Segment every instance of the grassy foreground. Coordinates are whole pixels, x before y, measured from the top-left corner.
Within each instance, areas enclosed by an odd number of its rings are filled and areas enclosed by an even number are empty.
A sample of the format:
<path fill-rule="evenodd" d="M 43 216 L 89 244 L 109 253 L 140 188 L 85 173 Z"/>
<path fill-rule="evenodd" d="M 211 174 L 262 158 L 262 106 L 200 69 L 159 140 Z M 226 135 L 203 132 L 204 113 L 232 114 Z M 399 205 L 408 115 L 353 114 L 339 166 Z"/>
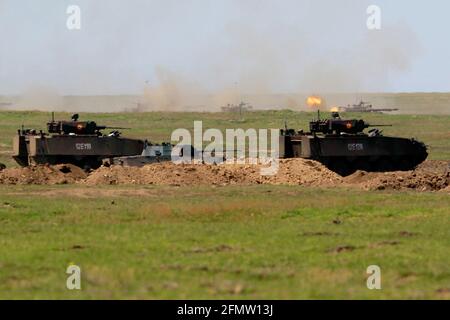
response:
<path fill-rule="evenodd" d="M 385 298 L 450 298 L 450 258 L 449 251 L 450 197 L 443 193 L 375 192 L 281 186 L 211 187 L 90 187 L 72 186 L 0 186 L 0 298 L 198 298 L 202 299 L 225 298 L 239 299 L 358 298 L 378 299 Z M 72 263 L 79 265 L 82 271 L 82 291 L 66 290 L 66 268 Z M 366 268 L 370 265 L 380 265 L 382 275 L 382 290 L 367 290 L 366 285 Z"/>
<path fill-rule="evenodd" d="M 122 130 L 125 136 L 146 139 L 155 142 L 165 142 L 170 140 L 171 134 L 176 128 L 185 128 L 192 131 L 195 120 L 203 120 L 203 129 L 217 128 L 223 131 L 228 128 L 258 129 L 263 128 L 283 128 L 286 120 L 289 127 L 299 129 L 308 129 L 308 121 L 316 117 L 315 112 L 296 112 L 287 110 L 279 111 L 258 111 L 245 113 L 242 120 L 238 114 L 230 113 L 170 112 L 122 113 L 80 113 L 80 120 L 94 120 L 100 125 L 128 127 L 132 130 Z M 388 135 L 419 139 L 429 146 L 430 159 L 450 160 L 450 115 L 405 115 L 383 114 L 360 114 L 342 114 L 343 117 L 354 118 L 362 118 L 372 124 L 391 124 L 392 127 L 383 127 L 384 134 Z M 16 166 L 11 157 L 12 147 L 12 138 L 23 123 L 26 128 L 32 128 L 46 131 L 46 122 L 50 120 L 51 116 L 50 112 L 20 111 L 0 111 L 0 161 L 8 166 Z M 61 120 L 70 120 L 70 113 L 56 113 L 55 118 Z M 330 116 L 326 112 L 322 116 Z"/>

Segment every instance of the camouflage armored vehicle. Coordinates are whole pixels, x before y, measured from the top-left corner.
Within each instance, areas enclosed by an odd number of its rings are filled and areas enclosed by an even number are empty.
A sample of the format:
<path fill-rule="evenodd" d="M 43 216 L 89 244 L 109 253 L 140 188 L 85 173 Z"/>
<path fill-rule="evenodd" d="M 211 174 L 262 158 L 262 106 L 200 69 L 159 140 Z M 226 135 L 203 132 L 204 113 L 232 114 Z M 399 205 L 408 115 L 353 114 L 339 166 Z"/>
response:
<path fill-rule="evenodd" d="M 280 158 L 286 158 L 299 157 L 313 159 L 319 161 L 332 170 L 342 175 L 348 175 L 357 170 L 372 171 L 384 171 L 411 170 L 426 159 L 428 155 L 426 145 L 414 139 L 383 136 L 381 129 L 373 128 L 364 134 L 365 129 L 371 127 L 379 127 L 383 125 L 370 125 L 362 120 L 353 119 L 349 120 L 341 119 L 338 113 L 334 112 L 331 119 L 318 119 L 310 122 L 309 132 L 297 131 L 290 129 L 281 130 L 280 141 Z"/>
<path fill-rule="evenodd" d="M 52 115 L 52 121 L 47 123 L 47 133 L 30 129 L 19 129 L 17 134 L 13 139 L 13 148 L 14 152 L 13 157 L 18 164 L 22 166 L 27 166 L 31 164 L 49 164 L 70 163 L 86 169 L 92 168 L 93 169 L 100 167 L 104 159 L 110 159 L 115 157 L 140 155 L 144 148 L 144 141 L 136 139 L 122 138 L 118 129 L 124 129 L 97 125 L 95 121 L 78 121 L 78 114 L 74 114 L 71 121 L 55 121 Z M 106 129 L 115 129 L 110 133 L 105 135 L 100 132 Z"/>

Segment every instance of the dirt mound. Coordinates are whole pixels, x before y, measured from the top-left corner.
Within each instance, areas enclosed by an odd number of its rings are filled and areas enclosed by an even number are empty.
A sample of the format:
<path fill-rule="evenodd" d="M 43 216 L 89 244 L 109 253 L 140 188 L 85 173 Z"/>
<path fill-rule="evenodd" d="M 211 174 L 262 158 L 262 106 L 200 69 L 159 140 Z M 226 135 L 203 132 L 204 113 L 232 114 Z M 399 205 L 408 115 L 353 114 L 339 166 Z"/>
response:
<path fill-rule="evenodd" d="M 72 165 L 37 166 L 15 169 L 7 169 L 0 171 L 0 184 L 61 184 L 84 183 L 90 185 L 116 184 L 167 185 L 183 186 L 196 185 L 241 185 L 264 184 L 281 184 L 332 187 L 339 185 L 360 188 L 366 190 L 397 190 L 440 191 L 450 193 L 450 175 L 449 162 L 443 161 L 426 161 L 414 171 L 378 173 L 359 171 L 344 178 L 330 170 L 318 162 L 304 159 L 285 159 L 279 161 L 279 168 L 275 175 L 269 176 L 261 175 L 262 165 L 246 165 L 229 164 L 218 165 L 196 164 L 181 164 L 177 165 L 171 162 L 154 163 L 141 167 L 126 167 L 117 165 L 99 168 L 88 175 L 81 169 Z"/>
<path fill-rule="evenodd" d="M 136 167 L 124 167 L 120 166 L 102 167 L 89 175 L 85 182 L 88 184 L 151 184 L 174 185 L 198 185 L 202 184 L 213 185 L 248 184 L 285 184 L 326 185 L 341 183 L 342 178 L 318 162 L 301 159 L 291 159 L 287 160 L 280 160 L 278 172 L 272 176 L 262 176 L 260 172 L 262 166 L 258 165 L 240 165 L 234 164 L 212 165 L 181 164 L 177 165 L 171 162 L 167 162 L 150 164 L 140 168 Z"/>
<path fill-rule="evenodd" d="M 0 184 L 71 184 L 85 179 L 87 175 L 81 168 L 70 164 L 63 164 L 51 166 L 45 165 L 33 166 L 21 168 L 13 168 L 0 171 Z"/>
<path fill-rule="evenodd" d="M 356 185 L 366 190 L 381 190 L 388 189 L 397 190 L 412 189 L 420 191 L 427 191 L 448 190 L 450 183 L 450 172 L 448 162 L 444 161 L 427 161 L 412 171 L 403 171 L 378 173 L 370 172 L 358 171 L 344 179 L 345 184 Z"/>
<path fill-rule="evenodd" d="M 446 190 L 450 184 L 450 172 L 448 162 L 442 161 L 428 161 L 413 171 L 380 173 L 359 171 L 345 178 L 341 177 L 318 162 L 304 159 L 285 159 L 279 161 L 279 168 L 276 174 L 271 176 L 261 176 L 261 165 L 205 165 L 185 164 L 177 165 L 169 162 L 149 164 L 143 167 L 125 167 L 119 166 L 103 167 L 90 174 L 84 182 L 89 185 L 106 184 L 146 184 L 169 185 L 222 185 L 279 184 L 317 186 L 329 187 L 338 185 L 353 186 L 367 190 L 401 190 L 406 189 L 422 191 L 429 191 Z"/>

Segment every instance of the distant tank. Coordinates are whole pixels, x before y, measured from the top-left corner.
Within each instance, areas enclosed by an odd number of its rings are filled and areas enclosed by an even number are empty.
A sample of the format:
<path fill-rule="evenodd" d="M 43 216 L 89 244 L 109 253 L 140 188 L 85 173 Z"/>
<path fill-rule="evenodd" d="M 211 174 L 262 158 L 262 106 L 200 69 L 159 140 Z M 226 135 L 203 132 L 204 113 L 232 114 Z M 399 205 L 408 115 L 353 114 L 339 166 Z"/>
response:
<path fill-rule="evenodd" d="M 115 157 L 140 155 L 143 151 L 144 147 L 144 141 L 136 139 L 122 138 L 117 130 L 126 128 L 117 128 L 97 125 L 95 121 L 78 121 L 78 114 L 74 114 L 71 121 L 55 121 L 52 115 L 52 121 L 47 123 L 47 133 L 30 129 L 19 129 L 17 134 L 13 139 L 13 148 L 14 152 L 13 157 L 18 164 L 22 166 L 27 166 L 31 164 L 49 164 L 70 163 L 86 169 L 90 168 L 95 169 L 101 166 L 104 159 L 111 159 Z M 109 134 L 105 135 L 100 132 L 106 129 L 114 129 Z"/>
<path fill-rule="evenodd" d="M 320 113 L 318 119 L 310 122 L 309 132 L 297 131 L 290 129 L 281 130 L 280 141 L 280 158 L 286 158 L 299 157 L 313 159 L 322 163 L 332 170 L 342 175 L 348 175 L 357 170 L 372 171 L 384 171 L 411 170 L 426 159 L 428 155 L 426 146 L 421 142 L 413 139 L 383 136 L 381 130 L 376 128 L 369 129 L 368 133 L 364 133 L 365 129 L 371 127 L 380 127 L 384 125 L 371 125 L 362 120 L 353 119 L 349 120 L 341 119 L 337 112 L 333 112 L 331 119 L 320 119 Z"/>
<path fill-rule="evenodd" d="M 252 111 L 253 110 L 253 106 L 243 101 L 242 101 L 238 104 L 227 104 L 226 106 L 222 106 L 221 108 L 222 112 L 230 112 L 242 114 L 244 112 Z"/>
<path fill-rule="evenodd" d="M 361 112 L 376 113 L 387 112 L 396 111 L 399 109 L 395 108 L 373 108 L 372 104 L 368 103 L 370 102 L 365 102 L 361 100 L 358 104 L 353 104 L 351 107 L 350 105 L 346 107 L 338 107 L 338 111 L 345 112 Z"/>

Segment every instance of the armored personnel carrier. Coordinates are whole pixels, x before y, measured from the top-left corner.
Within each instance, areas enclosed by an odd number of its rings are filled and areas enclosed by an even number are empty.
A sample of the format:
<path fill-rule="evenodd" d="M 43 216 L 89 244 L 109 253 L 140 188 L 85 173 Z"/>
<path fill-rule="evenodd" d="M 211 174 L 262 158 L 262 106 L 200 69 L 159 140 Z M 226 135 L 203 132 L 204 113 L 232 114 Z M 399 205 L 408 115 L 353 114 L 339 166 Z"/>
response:
<path fill-rule="evenodd" d="M 27 166 L 31 164 L 49 164 L 70 163 L 86 169 L 95 169 L 101 166 L 103 160 L 116 157 L 140 155 L 143 151 L 144 147 L 144 141 L 136 139 L 123 138 L 117 130 L 126 128 L 117 128 L 97 125 L 95 121 L 78 121 L 78 114 L 74 114 L 71 121 L 55 121 L 53 115 L 51 121 L 47 123 L 47 133 L 30 129 L 19 129 L 16 136 L 13 139 L 13 148 L 14 152 L 13 157 L 18 164 L 22 166 Z M 105 135 L 100 132 L 106 129 L 114 129 L 108 134 Z"/>
<path fill-rule="evenodd" d="M 341 119 L 338 113 L 334 112 L 331 119 L 320 119 L 320 113 L 318 119 L 310 122 L 309 132 L 297 131 L 290 129 L 281 130 L 280 139 L 280 158 L 286 158 L 299 157 L 313 159 L 322 163 L 332 170 L 342 175 L 348 175 L 357 170 L 372 171 L 384 171 L 411 170 L 426 159 L 428 155 L 426 146 L 421 142 L 413 139 L 383 136 L 381 129 L 373 128 L 365 134 L 364 130 L 370 127 L 379 127 L 383 125 L 371 125 L 362 120 L 353 119 L 349 120 Z"/>

